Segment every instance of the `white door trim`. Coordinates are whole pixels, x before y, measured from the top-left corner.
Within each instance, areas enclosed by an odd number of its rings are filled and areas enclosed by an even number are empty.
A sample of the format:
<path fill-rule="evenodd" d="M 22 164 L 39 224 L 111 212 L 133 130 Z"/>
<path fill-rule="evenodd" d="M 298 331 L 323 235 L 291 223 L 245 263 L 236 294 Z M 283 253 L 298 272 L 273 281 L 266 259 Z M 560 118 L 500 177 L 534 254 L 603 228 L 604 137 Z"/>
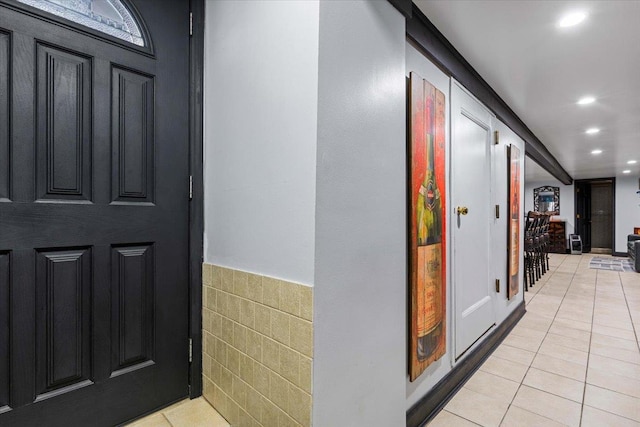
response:
<path fill-rule="evenodd" d="M 492 211 L 494 198 L 492 186 L 493 166 L 491 146 L 495 116 L 476 98 L 459 83 L 453 79 L 451 80 L 450 105 L 451 146 L 450 169 L 451 197 L 449 222 L 451 233 L 451 270 L 452 310 L 453 348 L 452 357 L 454 362 L 465 354 L 469 349 L 473 348 L 486 333 L 495 326 L 496 316 L 496 295 L 492 288 L 490 278 L 493 271 L 491 264 L 491 230 L 493 226 L 493 220 Z M 485 242 L 480 244 L 486 252 L 486 276 L 487 295 L 468 307 L 459 307 L 458 293 L 462 288 L 460 273 L 457 267 L 461 261 L 456 259 L 458 252 L 457 244 L 458 236 L 458 216 L 456 212 L 458 197 L 464 190 L 455 179 L 455 164 L 457 133 L 456 124 L 459 114 L 472 121 L 487 132 L 487 138 L 484 150 L 485 154 L 484 176 L 480 178 L 480 182 L 485 181 L 481 191 L 486 191 L 487 198 L 481 209 L 485 209 L 487 233 Z M 467 345 L 461 345 L 462 320 L 465 316 L 471 314 L 486 304 L 490 304 L 484 317 L 490 317 L 492 322 L 476 337 L 466 339 Z"/>

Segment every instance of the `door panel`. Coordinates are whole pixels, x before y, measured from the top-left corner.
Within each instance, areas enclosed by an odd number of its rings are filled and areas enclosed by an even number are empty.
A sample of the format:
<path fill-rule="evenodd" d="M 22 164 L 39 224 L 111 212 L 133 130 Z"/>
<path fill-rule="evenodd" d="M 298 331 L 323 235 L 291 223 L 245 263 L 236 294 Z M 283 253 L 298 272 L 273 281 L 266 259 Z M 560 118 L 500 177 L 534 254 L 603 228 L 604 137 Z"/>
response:
<path fill-rule="evenodd" d="M 154 78 L 143 74 L 112 67 L 112 115 L 113 161 L 114 169 L 112 175 L 113 201 L 142 202 L 153 202 L 154 153 L 153 148 L 154 136 L 153 132 L 154 126 L 153 96 L 154 92 Z"/>
<path fill-rule="evenodd" d="M 583 247 L 583 252 L 587 253 L 591 251 L 591 184 L 587 181 L 575 181 L 576 201 L 576 232 L 581 236 Z"/>
<path fill-rule="evenodd" d="M 91 63 L 90 58 L 48 46 L 38 42 L 36 48 L 37 55 L 36 76 L 37 80 L 36 97 L 37 109 L 36 113 L 37 133 L 36 161 L 37 169 L 37 198 L 42 199 L 73 200 L 91 200 L 92 177 L 91 170 L 91 93 Z"/>
<path fill-rule="evenodd" d="M 0 162 L 4 162 L 0 181 L 0 426 L 46 425 L 51 426 L 87 425 L 113 426 L 188 395 L 188 140 L 189 70 L 188 1 L 139 0 L 134 2 L 153 39 L 153 54 L 75 29 L 58 19 L 10 0 L 0 0 L 0 72 L 0 104 L 0 138 Z"/>
<path fill-rule="evenodd" d="M 4 32 L 0 31 L 0 200 L 9 198 L 10 178 L 9 160 L 10 156 L 9 145 L 9 125 L 10 121 L 9 112 L 9 81 L 10 69 L 9 65 L 10 53 L 10 35 Z"/>
<path fill-rule="evenodd" d="M 154 285 L 153 251 L 151 245 L 142 245 L 127 247 L 112 247 L 112 258 L 113 273 L 112 282 L 112 311 L 113 375 L 117 375 L 124 369 L 128 369 L 152 360 L 153 356 L 153 305 Z"/>
<path fill-rule="evenodd" d="M 90 302 L 91 282 L 91 252 L 90 248 L 37 251 L 36 262 L 36 401 L 41 400 L 47 393 L 80 383 L 89 379 L 91 366 L 90 332 L 91 320 Z"/>
<path fill-rule="evenodd" d="M 613 248 L 612 213 L 612 183 L 591 183 L 591 216 L 592 220 L 591 225 L 591 244 L 592 248 L 608 249 Z"/>
<path fill-rule="evenodd" d="M 0 252 L 0 413 L 6 408 L 9 402 L 9 360 L 8 356 L 9 342 L 9 313 L 8 309 L 9 305 L 10 269 L 10 254 L 7 252 Z"/>
<path fill-rule="evenodd" d="M 489 278 L 490 218 L 489 214 L 491 199 L 490 162 L 491 114 L 479 103 L 456 84 L 452 84 L 452 186 L 453 208 L 462 207 L 468 208 L 468 214 L 464 215 L 453 213 L 453 251 L 455 310 L 455 357 L 459 357 L 490 328 L 495 324 L 494 303 L 494 295 L 491 291 Z"/>

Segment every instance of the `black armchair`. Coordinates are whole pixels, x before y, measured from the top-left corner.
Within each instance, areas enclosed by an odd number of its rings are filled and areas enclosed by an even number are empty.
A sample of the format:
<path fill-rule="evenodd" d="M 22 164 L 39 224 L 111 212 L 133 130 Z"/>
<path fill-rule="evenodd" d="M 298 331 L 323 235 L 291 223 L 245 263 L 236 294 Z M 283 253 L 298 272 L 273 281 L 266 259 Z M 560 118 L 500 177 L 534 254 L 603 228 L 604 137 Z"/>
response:
<path fill-rule="evenodd" d="M 628 255 L 631 260 L 632 267 L 634 268 L 636 272 L 640 272 L 640 235 L 630 234 L 627 240 Z"/>

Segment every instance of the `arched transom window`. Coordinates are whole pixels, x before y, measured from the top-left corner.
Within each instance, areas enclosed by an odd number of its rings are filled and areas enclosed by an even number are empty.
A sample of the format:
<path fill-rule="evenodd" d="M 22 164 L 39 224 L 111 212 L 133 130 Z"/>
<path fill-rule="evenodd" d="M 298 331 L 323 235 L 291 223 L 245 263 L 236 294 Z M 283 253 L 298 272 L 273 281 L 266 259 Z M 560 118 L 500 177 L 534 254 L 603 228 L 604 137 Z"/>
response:
<path fill-rule="evenodd" d="M 139 46 L 145 46 L 140 27 L 127 7 L 119 0 L 17 0 L 22 3 L 64 18 L 74 22 L 132 43 Z"/>

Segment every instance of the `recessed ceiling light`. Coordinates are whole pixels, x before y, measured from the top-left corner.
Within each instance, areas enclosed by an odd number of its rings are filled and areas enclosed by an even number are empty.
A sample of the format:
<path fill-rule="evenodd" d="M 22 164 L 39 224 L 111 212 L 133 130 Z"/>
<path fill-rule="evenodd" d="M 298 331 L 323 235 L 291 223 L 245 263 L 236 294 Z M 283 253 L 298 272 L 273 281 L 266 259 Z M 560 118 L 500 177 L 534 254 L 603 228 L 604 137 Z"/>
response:
<path fill-rule="evenodd" d="M 630 160 L 626 163 L 629 164 L 635 164 L 638 162 L 635 160 Z"/>
<path fill-rule="evenodd" d="M 596 154 L 601 154 L 602 152 L 602 150 L 598 149 L 594 149 L 596 150 L 592 150 L 591 153 L 591 154 L 598 155 Z"/>
<path fill-rule="evenodd" d="M 585 12 L 573 12 L 565 15 L 558 22 L 558 27 L 564 28 L 574 26 L 581 23 L 586 19 L 587 15 Z"/>
<path fill-rule="evenodd" d="M 627 174 L 631 173 L 631 170 L 623 170 L 622 172 L 625 174 Z"/>
<path fill-rule="evenodd" d="M 601 131 L 600 130 L 599 128 L 590 128 L 585 131 L 586 134 L 595 134 Z"/>
<path fill-rule="evenodd" d="M 596 99 L 594 97 L 590 96 L 586 96 L 581 98 L 580 98 L 577 103 L 579 105 L 585 105 L 593 103 Z"/>

